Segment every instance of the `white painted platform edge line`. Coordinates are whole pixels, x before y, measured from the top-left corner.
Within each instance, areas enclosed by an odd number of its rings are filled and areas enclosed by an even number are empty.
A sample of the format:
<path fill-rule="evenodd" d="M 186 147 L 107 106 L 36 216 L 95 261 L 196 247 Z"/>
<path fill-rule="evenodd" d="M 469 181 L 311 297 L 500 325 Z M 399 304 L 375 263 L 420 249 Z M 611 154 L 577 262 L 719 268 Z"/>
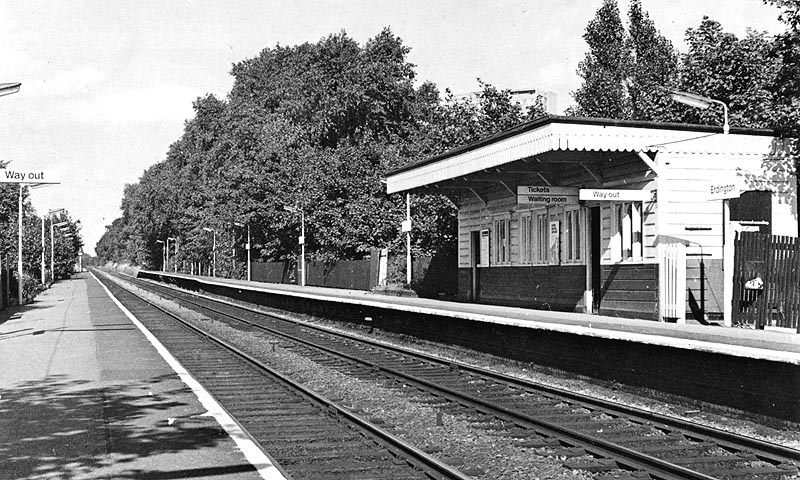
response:
<path fill-rule="evenodd" d="M 118 307 L 146 337 L 161 356 L 179 376 L 184 383 L 192 390 L 205 409 L 209 412 L 232 439 L 248 461 L 254 466 L 261 477 L 266 480 L 287 480 L 259 447 L 245 434 L 239 426 L 210 394 L 178 361 L 160 342 L 108 289 L 94 274 L 90 272 L 93 278 L 100 284 L 106 293 Z"/>

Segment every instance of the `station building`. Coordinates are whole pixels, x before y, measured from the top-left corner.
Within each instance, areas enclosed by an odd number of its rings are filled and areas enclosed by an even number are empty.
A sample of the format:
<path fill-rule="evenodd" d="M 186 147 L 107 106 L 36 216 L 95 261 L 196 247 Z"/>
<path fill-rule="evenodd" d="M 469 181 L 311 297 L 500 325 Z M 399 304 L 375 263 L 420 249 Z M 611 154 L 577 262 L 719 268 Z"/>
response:
<path fill-rule="evenodd" d="M 770 234 L 798 236 L 797 184 L 792 154 L 796 149 L 796 139 L 782 139 L 772 130 L 734 128 L 726 134 L 721 127 L 552 116 L 547 116 L 440 155 L 410 163 L 387 175 L 387 193 L 447 193 L 458 205 L 458 299 L 465 301 L 666 321 L 682 321 L 700 311 L 704 317 L 728 317 L 732 279 L 732 241 L 735 231 L 755 229 Z"/>

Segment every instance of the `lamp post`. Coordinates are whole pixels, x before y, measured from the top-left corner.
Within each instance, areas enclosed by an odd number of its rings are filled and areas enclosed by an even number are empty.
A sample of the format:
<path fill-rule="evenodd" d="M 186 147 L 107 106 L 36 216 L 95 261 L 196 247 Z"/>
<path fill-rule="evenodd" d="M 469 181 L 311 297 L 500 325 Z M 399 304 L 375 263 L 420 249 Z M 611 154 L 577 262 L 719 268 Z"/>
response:
<path fill-rule="evenodd" d="M 203 227 L 203 231 L 211 232 L 213 233 L 212 244 L 212 277 L 216 277 L 216 230 L 208 227 Z"/>
<path fill-rule="evenodd" d="M 245 246 L 247 253 L 247 280 L 251 282 L 251 234 L 249 221 L 246 225 L 247 231 L 247 242 Z M 241 227 L 245 227 L 245 225 L 239 222 L 234 222 L 234 225 Z"/>
<path fill-rule="evenodd" d="M 165 254 L 165 249 L 164 244 L 165 242 L 163 240 L 157 239 L 156 242 L 157 243 L 162 245 L 162 254 L 161 258 L 162 262 L 162 266 L 161 270 L 162 272 L 165 271 L 165 266 L 164 262 Z"/>
<path fill-rule="evenodd" d="M 411 218 L 410 197 L 410 193 L 406 193 L 406 219 L 403 223 L 402 230 L 406 232 L 406 245 L 407 249 L 406 254 L 406 282 L 409 286 L 412 281 L 412 264 L 411 241 Z"/>
<path fill-rule="evenodd" d="M 53 271 L 53 243 L 54 245 L 53 236 L 53 228 L 52 219 L 53 215 L 63 212 L 65 208 L 60 208 L 58 209 L 52 209 L 48 211 L 47 215 L 43 217 L 42 224 L 42 238 L 41 273 L 42 280 L 42 284 L 46 283 L 45 268 L 45 230 L 44 232 L 45 219 L 50 220 L 51 226 L 50 230 L 51 244 L 51 276 Z M 69 222 L 61 222 L 61 224 L 65 224 Z"/>
<path fill-rule="evenodd" d="M 171 241 L 175 242 L 177 248 L 177 242 L 176 238 L 172 237 L 167 237 L 166 241 L 165 252 L 165 266 L 164 270 L 165 272 L 169 265 L 169 242 Z"/>
<path fill-rule="evenodd" d="M 728 226 L 730 215 L 729 198 L 735 198 L 739 196 L 738 188 L 734 188 L 730 195 L 721 198 L 723 207 L 722 236 L 723 278 L 723 318 L 725 326 L 731 326 L 732 309 L 733 255 L 733 250 L 725 247 L 731 242 L 727 238 L 731 232 Z M 726 175 L 728 170 L 728 137 L 730 129 L 729 123 L 728 106 L 722 101 L 691 93 L 679 91 L 669 91 L 670 97 L 675 101 L 686 105 L 705 110 L 709 108 L 714 104 L 723 106 L 724 119 L 723 128 L 723 165 Z"/>
<path fill-rule="evenodd" d="M 51 251 L 50 266 L 52 278 L 53 282 L 55 280 L 54 259 L 54 228 L 58 227 L 59 228 L 67 225 L 70 223 L 67 221 L 65 221 L 53 224 L 51 220 L 51 229 L 50 233 L 51 241 Z"/>
<path fill-rule="evenodd" d="M 305 253 L 305 232 L 304 211 L 300 207 L 296 206 L 294 207 L 284 206 L 284 210 L 293 213 L 299 212 L 301 216 L 301 234 L 298 241 L 301 246 L 301 286 L 306 286 L 306 276 Z"/>
<path fill-rule="evenodd" d="M 44 285 L 46 281 L 45 270 L 45 227 L 46 217 L 43 216 L 41 222 L 41 259 L 40 268 L 41 284 Z"/>
<path fill-rule="evenodd" d="M 18 289 L 18 302 L 21 307 L 23 298 L 22 245 L 22 184 L 20 184 L 19 189 L 18 225 L 18 276 L 19 280 Z M 0 96 L 10 95 L 19 91 L 22 83 L 16 82 L 14 83 L 4 83 L 0 84 Z"/>
<path fill-rule="evenodd" d="M 22 215 L 22 207 L 23 203 L 22 199 L 23 185 L 21 182 L 19 186 L 18 205 L 18 303 L 21 307 L 23 304 L 23 265 L 22 256 L 23 252 L 22 247 L 23 226 Z"/>

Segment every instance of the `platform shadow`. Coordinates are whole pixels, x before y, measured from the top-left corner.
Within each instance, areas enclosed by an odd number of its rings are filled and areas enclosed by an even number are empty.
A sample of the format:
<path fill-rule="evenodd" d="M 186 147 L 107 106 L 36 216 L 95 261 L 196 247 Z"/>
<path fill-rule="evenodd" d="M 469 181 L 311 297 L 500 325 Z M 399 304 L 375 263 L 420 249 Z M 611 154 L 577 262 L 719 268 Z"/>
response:
<path fill-rule="evenodd" d="M 101 478 L 190 478 L 208 475 L 208 465 L 193 465 L 189 470 L 170 463 L 142 459 L 163 454 L 173 454 L 215 446 L 227 436 L 224 430 L 195 402 L 191 404 L 175 400 L 186 396 L 185 386 L 172 374 L 145 382 L 105 384 L 99 389 L 96 382 L 68 380 L 61 376 L 53 376 L 44 380 L 0 387 L 0 462 L 3 478 L 89 478 L 102 471 Z M 214 467 L 217 473 L 254 470 L 248 463 Z M 176 396 L 177 390 L 184 390 L 181 397 Z"/>

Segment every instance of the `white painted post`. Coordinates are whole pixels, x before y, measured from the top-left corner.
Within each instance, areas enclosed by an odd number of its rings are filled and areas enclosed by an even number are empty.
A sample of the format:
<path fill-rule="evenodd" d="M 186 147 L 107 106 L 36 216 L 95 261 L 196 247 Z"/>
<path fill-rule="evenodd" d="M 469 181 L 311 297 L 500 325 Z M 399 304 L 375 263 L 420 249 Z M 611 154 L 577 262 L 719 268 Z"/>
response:
<path fill-rule="evenodd" d="M 18 303 L 21 307 L 23 304 L 23 261 L 22 263 L 23 250 L 22 243 L 23 229 L 22 212 L 23 214 L 22 202 L 23 185 L 21 182 L 19 186 L 18 207 Z"/>
<path fill-rule="evenodd" d="M 412 281 L 412 264 L 411 241 L 411 232 L 410 228 L 411 224 L 410 201 L 410 195 L 411 194 L 407 193 L 406 198 L 406 220 L 407 224 L 406 253 L 406 261 L 407 265 L 406 272 L 406 284 L 410 285 Z"/>

